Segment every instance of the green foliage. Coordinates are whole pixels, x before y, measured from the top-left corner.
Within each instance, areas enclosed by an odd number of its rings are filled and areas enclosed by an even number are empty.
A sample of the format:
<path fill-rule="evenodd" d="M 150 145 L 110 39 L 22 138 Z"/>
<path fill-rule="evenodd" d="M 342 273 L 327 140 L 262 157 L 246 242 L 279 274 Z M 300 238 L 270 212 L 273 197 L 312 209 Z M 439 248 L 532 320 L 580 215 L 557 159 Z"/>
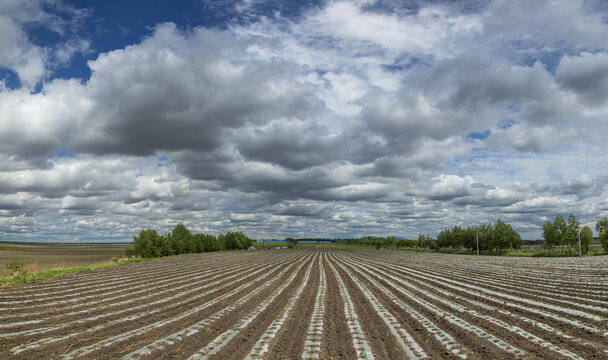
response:
<path fill-rule="evenodd" d="M 169 237 L 172 248 L 175 254 L 196 253 L 196 245 L 192 233 L 182 224 L 178 224 L 171 233 Z"/>
<path fill-rule="evenodd" d="M 570 213 L 567 220 L 567 227 L 565 241 L 570 253 L 570 248 L 576 248 L 578 241 L 577 235 L 579 231 L 580 223 L 578 219 L 574 214 Z"/>
<path fill-rule="evenodd" d="M 462 230 L 461 237 L 462 245 L 464 248 L 471 249 L 475 251 L 477 250 L 477 233 L 475 229 L 470 227 Z"/>
<path fill-rule="evenodd" d="M 543 231 L 542 235 L 545 241 L 544 247 L 549 250 L 552 251 L 557 244 L 558 246 L 558 239 L 557 228 L 554 223 L 547 221 L 543 226 Z"/>
<path fill-rule="evenodd" d="M 16 277 L 6 277 L 0 278 L 0 285 L 11 285 L 27 283 L 44 280 L 49 278 L 94 270 L 98 269 L 114 267 L 132 263 L 136 263 L 146 260 L 144 259 L 128 259 L 124 260 L 114 261 L 106 263 L 93 265 L 47 270 L 37 272 L 29 274 L 22 274 L 22 276 Z"/>
<path fill-rule="evenodd" d="M 227 249 L 226 244 L 226 236 L 222 234 L 220 234 L 217 239 L 217 251 L 223 251 Z"/>
<path fill-rule="evenodd" d="M 290 248 L 294 248 L 296 247 L 298 243 L 298 239 L 290 238 L 290 237 L 285 239 L 286 242 L 288 247 Z"/>
<path fill-rule="evenodd" d="M 384 239 L 382 238 L 373 238 L 372 241 L 372 246 L 376 248 L 377 250 L 381 249 L 384 243 Z"/>
<path fill-rule="evenodd" d="M 580 234 L 581 250 L 583 254 L 585 254 L 589 252 L 589 245 L 592 243 L 593 239 L 593 234 L 592 229 L 588 226 L 586 226 L 581 229 Z"/>
<path fill-rule="evenodd" d="M 169 234 L 164 234 L 166 235 L 156 237 L 154 240 L 153 244 L 157 247 L 160 254 L 160 256 L 170 256 L 174 254 L 174 249 L 171 243 L 170 237 Z"/>
<path fill-rule="evenodd" d="M 449 230 L 443 230 L 438 234 L 437 239 L 437 247 L 440 248 L 446 248 L 451 246 L 452 242 L 453 235 L 451 230 L 447 229 Z"/>
<path fill-rule="evenodd" d="M 383 246 L 386 248 L 396 248 L 396 241 L 394 237 L 393 236 L 389 236 L 385 238 L 383 242 Z"/>
<path fill-rule="evenodd" d="M 252 240 L 240 232 L 230 233 L 216 237 L 212 235 L 204 234 L 192 234 L 184 225 L 180 224 L 175 227 L 171 233 L 162 236 L 152 229 L 142 230 L 138 237 L 134 237 L 133 246 L 125 249 L 125 256 L 139 256 L 143 258 L 150 258 L 192 253 L 197 253 L 228 250 L 246 249 L 252 245 Z"/>
<path fill-rule="evenodd" d="M 567 235 L 568 231 L 567 228 L 567 224 L 563 216 L 560 215 L 556 216 L 556 217 L 554 221 L 554 225 L 556 229 L 556 245 L 561 246 L 562 246 L 562 253 L 563 251 L 563 246 L 565 246 L 567 241 Z"/>
<path fill-rule="evenodd" d="M 206 234 L 196 234 L 199 238 L 202 243 L 202 251 L 205 252 L 210 252 L 217 251 L 219 250 L 216 237 L 212 235 Z"/>
<path fill-rule="evenodd" d="M 415 247 L 422 248 L 436 249 L 435 248 L 435 242 L 430 235 L 427 235 L 419 234 L 418 238 L 415 243 Z"/>
<path fill-rule="evenodd" d="M 603 231 L 600 235 L 600 241 L 604 250 L 608 251 L 608 228 L 607 228 L 603 230 Z"/>
<path fill-rule="evenodd" d="M 135 253 L 143 258 L 149 258 L 158 257 L 161 255 L 160 250 L 157 246 L 159 236 L 156 230 L 150 229 L 140 231 L 139 237 L 134 237 L 133 245 L 133 249 Z"/>
<path fill-rule="evenodd" d="M 513 249 L 517 249 L 521 248 L 522 242 L 521 236 L 517 232 L 513 230 L 511 225 L 503 222 L 499 219 L 496 224 L 494 228 L 494 240 L 495 244 L 494 248 L 501 252 L 501 253 L 510 248 Z"/>
<path fill-rule="evenodd" d="M 608 220 L 607 216 L 596 222 L 596 231 L 601 235 L 604 231 L 604 230 L 608 229 Z"/>
<path fill-rule="evenodd" d="M 423 248 L 424 244 L 424 242 L 426 239 L 426 235 L 420 234 L 419 234 L 417 239 L 418 243 L 417 247 L 422 248 Z"/>
<path fill-rule="evenodd" d="M 459 251 L 463 248 L 473 251 L 477 251 L 477 243 L 479 243 L 479 249 L 485 251 L 503 253 L 508 249 L 519 249 L 522 244 L 521 236 L 509 225 L 499 219 L 495 224 L 486 224 L 476 227 L 463 229 L 459 226 L 455 226 L 451 229 L 442 230 L 437 237 L 436 247 L 440 249 L 452 249 L 449 251 Z"/>
<path fill-rule="evenodd" d="M 132 247 L 127 247 L 124 251 L 124 253 L 125 257 L 132 257 L 137 256 L 137 254 L 134 248 L 131 246 Z"/>
<path fill-rule="evenodd" d="M 233 233 L 229 232 L 224 236 L 225 242 L 225 246 L 227 250 L 235 250 L 246 249 L 251 246 L 252 242 L 247 236 L 240 232 Z"/>
<path fill-rule="evenodd" d="M 580 224 L 579 220 L 574 214 L 570 213 L 567 219 L 560 215 L 557 216 L 552 224 L 548 220 L 543 226 L 543 236 L 545 240 L 545 247 L 552 252 L 555 246 L 562 246 L 562 253 L 566 248 L 569 253 L 578 246 L 578 235 Z"/>
<path fill-rule="evenodd" d="M 5 265 L 5 268 L 12 272 L 13 277 L 17 277 L 23 268 L 24 268 L 25 264 L 24 262 L 18 259 L 12 259 L 10 262 Z"/>

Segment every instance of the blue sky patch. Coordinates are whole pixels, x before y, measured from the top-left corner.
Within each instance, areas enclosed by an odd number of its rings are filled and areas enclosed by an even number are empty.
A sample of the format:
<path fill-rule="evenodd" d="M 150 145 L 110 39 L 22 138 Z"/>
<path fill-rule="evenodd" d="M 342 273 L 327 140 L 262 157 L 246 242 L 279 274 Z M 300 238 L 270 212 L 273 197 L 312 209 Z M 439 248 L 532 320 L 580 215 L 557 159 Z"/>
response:
<path fill-rule="evenodd" d="M 479 140 L 483 140 L 487 138 L 491 133 L 491 131 L 489 130 L 487 130 L 483 132 L 473 132 L 469 133 L 467 137 L 467 141 L 474 142 L 472 141 Z"/>

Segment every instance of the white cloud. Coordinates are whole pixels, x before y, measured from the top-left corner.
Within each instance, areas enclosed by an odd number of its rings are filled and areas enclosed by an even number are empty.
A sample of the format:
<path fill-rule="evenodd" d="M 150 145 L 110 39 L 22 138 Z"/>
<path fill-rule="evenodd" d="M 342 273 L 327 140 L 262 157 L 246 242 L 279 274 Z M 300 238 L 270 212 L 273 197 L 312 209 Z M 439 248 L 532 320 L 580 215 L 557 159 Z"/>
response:
<path fill-rule="evenodd" d="M 40 79 L 45 75 L 44 54 L 42 50 L 29 42 L 25 33 L 21 30 L 20 26 L 12 21 L 12 19 L 0 12 L 0 33 L 3 35 L 0 39 L 0 67 L 6 67 L 16 72 L 22 84 L 29 88 L 33 88 Z"/>
<path fill-rule="evenodd" d="M 534 2 L 526 8 L 523 2 L 495 1 L 468 14 L 449 4 L 422 5 L 417 11 L 389 11 L 375 8 L 376 2 L 330 2 L 288 20 L 277 13 L 221 30 L 196 27 L 182 32 L 172 23 L 158 24 L 142 42 L 104 53 L 88 63 L 92 71 L 90 80 L 46 80 L 37 94 L 29 89 L 76 53 L 89 51 L 90 42 L 72 37 L 51 51 L 31 44 L 20 24 L 34 21 L 62 33 L 66 25 L 42 12 L 28 19 L 20 6 L 0 13 L 0 25 L 7 35 L 0 40 L 0 65 L 16 71 L 26 87 L 0 90 L 0 235 L 29 229 L 40 237 L 69 233 L 70 228 L 94 229 L 126 240 L 144 225 L 166 231 L 178 222 L 209 233 L 240 229 L 254 236 L 282 237 L 295 234 L 330 236 L 394 235 L 415 236 L 458 224 L 468 226 L 503 218 L 524 231 L 524 237 L 539 237 L 538 225 L 548 217 L 568 211 L 581 214 L 586 222 L 608 214 L 606 179 L 601 164 L 606 163 L 604 127 L 608 114 L 605 98 L 607 50 L 599 40 L 606 27 L 599 14 L 590 13 L 580 2 Z M 554 71 L 537 55 L 561 44 Z M 512 43 L 523 36 L 524 55 L 534 57 L 524 62 Z M 575 19 L 558 30 L 557 20 L 568 14 Z M 240 10 L 253 14 L 257 4 L 252 3 Z"/>
<path fill-rule="evenodd" d="M 484 14 L 484 33 L 490 40 L 502 44 L 506 42 L 517 41 L 523 50 L 533 48 L 541 50 L 545 48 L 589 48 L 596 49 L 605 47 L 605 40 L 608 35 L 608 25 L 590 3 L 583 0 L 573 0 L 567 1 L 553 0 L 549 1 L 541 0 L 495 0 L 490 3 Z"/>
<path fill-rule="evenodd" d="M 0 68 L 7 68 L 15 72 L 22 86 L 29 90 L 34 90 L 37 85 L 51 75 L 53 67 L 67 64 L 75 53 L 88 51 L 89 41 L 82 38 L 76 33 L 82 21 L 89 16 L 89 11 L 85 9 L 77 9 L 65 4 L 61 0 L 49 2 L 41 0 L 9 0 L 0 2 L 0 32 L 2 36 L 0 40 Z M 55 33 L 67 41 L 57 46 L 47 46 L 35 44 L 28 34 L 27 29 L 38 27 Z M 53 8 L 55 12 L 46 9 Z"/>

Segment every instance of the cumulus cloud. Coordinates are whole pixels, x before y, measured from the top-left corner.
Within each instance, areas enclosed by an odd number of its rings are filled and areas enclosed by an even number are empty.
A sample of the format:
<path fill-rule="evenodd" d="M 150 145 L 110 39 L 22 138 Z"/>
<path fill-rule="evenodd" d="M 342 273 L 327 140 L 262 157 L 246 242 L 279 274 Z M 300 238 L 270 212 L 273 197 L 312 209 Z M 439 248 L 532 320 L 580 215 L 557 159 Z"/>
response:
<path fill-rule="evenodd" d="M 565 56 L 561 59 L 556 72 L 556 81 L 563 87 L 579 95 L 581 100 L 592 104 L 597 103 L 604 103 L 608 97 L 608 53 L 604 52 L 597 53 L 596 54 L 584 52 L 577 56 Z"/>
<path fill-rule="evenodd" d="M 218 232 L 242 229 L 254 237 L 400 235 L 432 234 L 455 224 L 467 226 L 506 218 L 527 237 L 537 238 L 543 219 L 566 212 L 578 213 L 588 221 L 608 214 L 605 200 L 608 190 L 601 165 L 607 161 L 601 128 L 608 114 L 605 102 L 608 62 L 602 36 L 608 34 L 602 16 L 607 9 L 590 10 L 584 2 L 497 1 L 454 4 L 437 2 L 405 8 L 391 2 L 333 2 L 297 9 L 297 17 L 276 13 L 259 15 L 256 3 L 230 3 L 226 14 L 238 13 L 224 29 L 195 27 L 184 30 L 174 23 L 155 24 L 140 42 L 99 54 L 87 63 L 92 73 L 89 79 L 52 79 L 50 68 L 68 63 L 75 53 L 90 51 L 91 42 L 73 36 L 49 50 L 31 42 L 22 24 L 35 23 L 65 35 L 66 24 L 87 15 L 69 7 L 58 11 L 71 16 L 57 17 L 38 6 L 25 18 L 24 4 L 0 10 L 0 26 L 7 35 L 0 40 L 0 66 L 16 72 L 24 87 L 0 90 L 0 235 L 30 232 L 34 237 L 81 236 L 90 231 L 125 240 L 144 226 L 166 231 L 180 221 L 195 231 Z M 545 54 L 553 53 L 555 66 L 550 66 Z M 568 14 L 574 21 L 555 25 Z M 42 80 L 39 92 L 30 91 Z"/>
<path fill-rule="evenodd" d="M 31 90 L 42 80 L 49 75 L 54 66 L 67 63 L 76 52 L 87 52 L 89 48 L 89 42 L 74 34 L 84 19 L 88 17 L 89 13 L 87 9 L 77 9 L 65 4 L 60 1 L 46 2 L 42 0 L 12 0 L 0 2 L 0 32 L 3 36 L 0 40 L 0 66 L 12 70 L 17 76 L 22 86 Z M 67 43 L 62 43 L 57 46 L 47 46 L 35 43 L 28 34 L 27 28 L 44 28 L 66 39 Z M 54 11 L 46 10 L 50 8 Z"/>

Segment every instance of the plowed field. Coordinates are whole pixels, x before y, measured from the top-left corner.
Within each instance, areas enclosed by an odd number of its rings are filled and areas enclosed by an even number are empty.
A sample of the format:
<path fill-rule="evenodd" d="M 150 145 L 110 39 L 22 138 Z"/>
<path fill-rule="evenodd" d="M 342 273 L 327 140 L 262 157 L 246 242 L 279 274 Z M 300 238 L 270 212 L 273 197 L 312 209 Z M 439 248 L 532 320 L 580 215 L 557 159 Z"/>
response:
<path fill-rule="evenodd" d="M 5 359 L 290 359 L 465 359 L 608 359 L 608 257 L 554 259 L 486 257 L 380 251 L 291 250 L 265 250 L 175 257 L 58 278 L 43 282 L 0 289 L 0 358 Z"/>

